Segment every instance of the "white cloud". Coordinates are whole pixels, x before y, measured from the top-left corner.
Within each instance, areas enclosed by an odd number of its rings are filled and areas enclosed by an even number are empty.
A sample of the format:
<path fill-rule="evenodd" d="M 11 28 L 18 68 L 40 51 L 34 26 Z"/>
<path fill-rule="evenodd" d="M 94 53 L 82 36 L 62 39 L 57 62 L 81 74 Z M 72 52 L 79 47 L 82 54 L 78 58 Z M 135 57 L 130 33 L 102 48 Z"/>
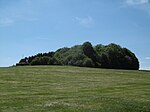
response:
<path fill-rule="evenodd" d="M 139 5 L 148 4 L 149 2 L 149 0 L 126 0 L 126 3 L 129 5 Z"/>
<path fill-rule="evenodd" d="M 75 17 L 75 20 L 79 22 L 79 24 L 80 24 L 85 27 L 89 27 L 88 28 L 92 26 L 94 23 L 94 21 L 92 17 L 90 16 L 82 18 L 80 17 Z"/>
<path fill-rule="evenodd" d="M 128 8 L 129 6 L 135 9 L 141 10 L 145 12 L 149 15 L 150 15 L 150 0 L 123 0 L 124 2 L 122 6 L 120 7 L 123 8 Z"/>
<path fill-rule="evenodd" d="M 9 18 L 0 18 L 0 25 L 1 27 L 6 26 L 12 25 L 14 22 L 15 21 Z"/>
<path fill-rule="evenodd" d="M 150 57 L 145 57 L 146 60 L 150 60 Z"/>
<path fill-rule="evenodd" d="M 30 22 L 35 22 L 39 20 L 38 18 L 32 17 L 26 17 L 23 15 L 14 15 L 16 16 L 6 17 L 1 17 L 0 20 L 0 27 L 6 27 L 12 25 L 13 25 L 17 22 L 20 21 L 25 22 L 23 21 Z"/>

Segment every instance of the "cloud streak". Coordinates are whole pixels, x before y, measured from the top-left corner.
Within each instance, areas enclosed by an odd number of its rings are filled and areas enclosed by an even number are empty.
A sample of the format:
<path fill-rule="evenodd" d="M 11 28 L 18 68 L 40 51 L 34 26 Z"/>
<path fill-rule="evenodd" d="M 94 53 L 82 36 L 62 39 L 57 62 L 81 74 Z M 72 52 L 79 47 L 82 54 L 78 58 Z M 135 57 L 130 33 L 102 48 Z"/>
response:
<path fill-rule="evenodd" d="M 39 20 L 39 18 L 37 18 L 37 13 L 32 7 L 34 2 L 32 1 L 34 0 L 21 0 L 17 2 L 15 1 L 11 1 L 3 0 L 5 1 L 1 3 L 0 6 L 3 5 L 3 7 L 0 7 L 0 27 L 8 27 L 13 25 L 14 27 L 16 23 L 18 23 L 23 22 L 21 23 L 30 22 L 35 22 Z M 15 7 L 13 6 L 14 4 L 15 6 Z"/>
<path fill-rule="evenodd" d="M 3 27 L 12 25 L 14 22 L 15 21 L 9 18 L 0 18 L 0 26 Z"/>
<path fill-rule="evenodd" d="M 150 0 L 124 0 L 124 7 L 123 5 L 124 8 L 133 7 L 133 8 L 141 10 L 145 12 L 149 15 L 150 15 Z"/>
<path fill-rule="evenodd" d="M 94 23 L 94 21 L 92 17 L 90 16 L 82 18 L 80 17 L 75 17 L 75 20 L 81 25 L 85 27 L 90 28 Z"/>
<path fill-rule="evenodd" d="M 126 3 L 129 5 L 139 5 L 148 4 L 149 2 L 149 0 L 126 0 Z"/>

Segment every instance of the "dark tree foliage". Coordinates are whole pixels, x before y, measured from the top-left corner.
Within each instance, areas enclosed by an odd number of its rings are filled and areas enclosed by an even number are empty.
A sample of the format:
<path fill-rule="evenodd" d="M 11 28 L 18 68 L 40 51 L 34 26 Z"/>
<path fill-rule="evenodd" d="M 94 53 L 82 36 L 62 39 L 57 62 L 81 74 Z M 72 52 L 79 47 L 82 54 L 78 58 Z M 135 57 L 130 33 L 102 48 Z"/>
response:
<path fill-rule="evenodd" d="M 103 45 L 99 44 L 93 47 L 91 43 L 90 42 L 86 42 L 82 44 L 84 45 L 77 45 L 70 48 L 64 47 L 65 48 L 61 48 L 54 52 L 42 53 L 38 53 L 37 55 L 26 57 L 25 58 L 20 60 L 16 65 L 68 65 L 86 67 L 94 67 L 101 68 L 120 69 L 127 69 L 138 70 L 139 68 L 139 62 L 137 58 L 133 52 L 126 48 L 122 48 L 122 47 L 116 44 L 112 43 L 108 45 Z"/>
<path fill-rule="evenodd" d="M 84 54 L 90 58 L 93 58 L 94 56 L 94 51 L 91 43 L 89 42 L 85 42 L 84 44 L 83 42 L 83 46 L 82 44 Z"/>
<path fill-rule="evenodd" d="M 104 68 L 122 69 L 132 69 L 136 70 L 139 69 L 139 62 L 134 53 L 133 53 L 129 50 L 127 48 L 123 48 L 120 46 L 113 43 L 110 44 L 106 46 L 100 45 L 95 46 L 95 50 L 98 56 L 98 62 L 101 63 L 101 67 Z"/>
<path fill-rule="evenodd" d="M 84 54 L 88 57 L 94 62 L 94 66 L 97 67 L 98 65 L 96 56 L 96 52 L 95 52 L 91 43 L 89 42 L 85 42 L 85 44 L 84 42 L 82 46 Z"/>

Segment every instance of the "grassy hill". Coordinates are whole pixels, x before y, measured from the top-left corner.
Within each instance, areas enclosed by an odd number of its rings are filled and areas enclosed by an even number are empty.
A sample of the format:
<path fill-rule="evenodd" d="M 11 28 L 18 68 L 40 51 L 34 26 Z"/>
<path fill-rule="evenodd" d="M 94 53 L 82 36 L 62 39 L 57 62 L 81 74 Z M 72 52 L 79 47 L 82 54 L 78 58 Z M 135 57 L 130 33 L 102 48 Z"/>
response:
<path fill-rule="evenodd" d="M 79 67 L 61 66 L 26 66 L 20 67 L 0 68 L 0 112 L 150 112 L 150 71 L 139 71 L 117 70 L 104 69 L 88 68 Z"/>

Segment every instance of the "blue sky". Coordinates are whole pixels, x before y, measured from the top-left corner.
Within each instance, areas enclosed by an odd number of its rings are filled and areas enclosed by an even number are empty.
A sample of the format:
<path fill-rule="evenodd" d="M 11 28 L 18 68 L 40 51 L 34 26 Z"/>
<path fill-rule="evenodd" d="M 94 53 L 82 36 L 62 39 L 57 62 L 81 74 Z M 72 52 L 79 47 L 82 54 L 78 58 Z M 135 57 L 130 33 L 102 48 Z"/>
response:
<path fill-rule="evenodd" d="M 140 62 L 140 69 L 150 69 L 150 11 L 150 5 L 149 0 L 0 0 L 0 53 L 1 51 L 0 60 L 0 66 L 9 66 L 14 64 L 20 60 L 23 57 L 38 54 L 36 53 L 54 51 L 61 47 L 69 47 L 77 44 L 81 44 L 86 41 L 90 41 L 94 45 L 99 44 L 103 44 L 116 43 L 122 46 L 122 47 L 126 47 L 136 54 Z"/>

